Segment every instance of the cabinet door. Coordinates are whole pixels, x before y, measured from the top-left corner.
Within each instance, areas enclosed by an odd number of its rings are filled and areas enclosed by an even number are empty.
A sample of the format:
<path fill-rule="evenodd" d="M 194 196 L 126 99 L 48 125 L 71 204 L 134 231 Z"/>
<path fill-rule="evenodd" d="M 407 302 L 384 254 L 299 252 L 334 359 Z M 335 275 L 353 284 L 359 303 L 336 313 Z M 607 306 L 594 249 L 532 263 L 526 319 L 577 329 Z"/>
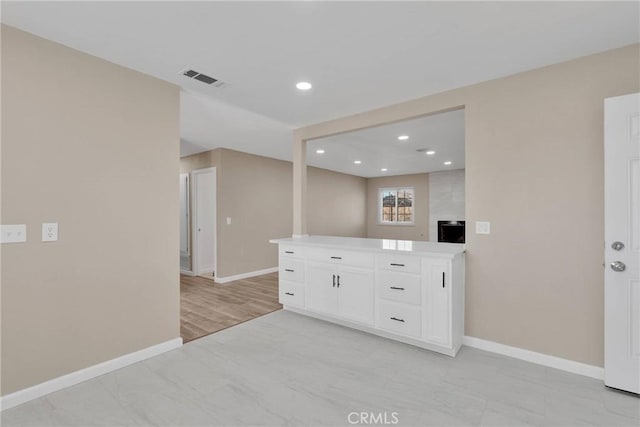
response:
<path fill-rule="evenodd" d="M 334 266 L 327 264 L 309 262 L 307 266 L 306 277 L 306 286 L 305 299 L 307 308 L 322 313 L 332 315 L 336 315 L 338 311 L 338 288 L 334 285 L 334 276 L 337 282 L 337 272 Z"/>
<path fill-rule="evenodd" d="M 374 275 L 373 271 L 347 268 L 342 267 L 339 272 L 338 303 L 338 307 L 339 315 L 346 319 L 373 326 L 374 322 Z"/>
<path fill-rule="evenodd" d="M 452 287 L 450 262 L 447 260 L 429 259 L 424 261 L 424 266 L 426 272 L 425 283 L 425 287 L 424 338 L 428 341 L 438 345 L 451 346 L 451 285 Z"/>

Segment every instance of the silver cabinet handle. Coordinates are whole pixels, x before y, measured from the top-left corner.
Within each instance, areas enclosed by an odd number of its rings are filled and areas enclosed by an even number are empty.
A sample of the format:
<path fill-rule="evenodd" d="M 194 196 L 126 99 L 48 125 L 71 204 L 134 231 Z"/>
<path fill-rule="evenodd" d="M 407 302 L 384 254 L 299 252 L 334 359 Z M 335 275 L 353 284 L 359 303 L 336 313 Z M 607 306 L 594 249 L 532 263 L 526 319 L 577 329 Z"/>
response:
<path fill-rule="evenodd" d="M 394 317 L 390 317 L 390 319 L 396 321 L 404 323 L 405 322 L 404 319 Z"/>
<path fill-rule="evenodd" d="M 337 286 L 336 285 L 336 276 L 334 273 L 333 278 L 333 287 Z"/>
<path fill-rule="evenodd" d="M 292 269 L 285 269 L 286 272 L 294 272 L 294 270 Z"/>
<path fill-rule="evenodd" d="M 294 293 L 286 292 L 285 293 L 285 294 L 290 296 L 294 296 Z"/>
<path fill-rule="evenodd" d="M 625 271 L 626 267 L 626 266 L 623 262 L 619 261 L 615 261 L 610 264 L 612 270 L 617 272 L 621 272 Z"/>
<path fill-rule="evenodd" d="M 404 292 L 405 288 L 401 287 L 399 287 L 391 286 L 390 289 L 395 290 L 403 290 Z"/>

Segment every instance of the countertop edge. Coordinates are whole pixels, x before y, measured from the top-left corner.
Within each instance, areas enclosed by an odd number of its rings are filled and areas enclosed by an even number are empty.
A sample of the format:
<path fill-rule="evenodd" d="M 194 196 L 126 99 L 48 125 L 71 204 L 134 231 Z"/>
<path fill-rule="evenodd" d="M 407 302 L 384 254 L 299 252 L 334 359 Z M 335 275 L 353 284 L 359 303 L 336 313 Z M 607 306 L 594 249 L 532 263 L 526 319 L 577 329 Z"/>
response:
<path fill-rule="evenodd" d="M 466 248 L 456 252 L 424 251 L 410 251 L 394 249 L 355 247 L 350 247 L 347 245 L 304 241 L 304 238 L 299 239 L 287 238 L 281 238 L 277 239 L 270 239 L 269 242 L 275 244 L 290 244 L 294 245 L 336 249 L 344 249 L 374 253 L 393 253 L 401 255 L 414 256 L 436 256 L 440 258 L 447 258 L 451 259 L 462 256 L 466 253 Z M 384 240 L 382 239 L 372 239 L 375 240 Z"/>

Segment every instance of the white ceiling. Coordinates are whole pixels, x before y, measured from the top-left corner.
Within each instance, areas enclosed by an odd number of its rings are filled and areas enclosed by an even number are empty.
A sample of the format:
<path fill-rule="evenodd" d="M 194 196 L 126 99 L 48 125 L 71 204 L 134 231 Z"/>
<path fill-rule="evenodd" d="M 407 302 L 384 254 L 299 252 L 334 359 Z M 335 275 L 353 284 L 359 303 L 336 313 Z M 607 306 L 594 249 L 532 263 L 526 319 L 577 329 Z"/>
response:
<path fill-rule="evenodd" d="M 242 2 L 2 2 L 2 22 L 176 84 L 189 91 L 183 98 L 183 154 L 223 146 L 280 158 L 290 158 L 290 129 L 294 128 L 598 52 L 639 42 L 639 2 Z M 219 89 L 181 76 L 178 72 L 189 67 L 222 80 L 229 86 Z M 315 87 L 309 92 L 296 91 L 295 82 L 308 79 Z"/>
<path fill-rule="evenodd" d="M 397 123 L 309 141 L 307 147 L 307 160 L 309 165 L 358 176 L 367 177 L 400 175 L 456 169 L 461 169 L 465 167 L 464 157 L 465 153 L 464 134 L 464 109 Z M 430 156 L 416 150 L 435 150 L 435 154 Z M 401 141 L 396 138 L 402 135 L 410 136 L 408 140 Z M 325 150 L 321 155 L 315 152 L 319 149 Z M 443 165 L 444 161 L 451 161 L 452 165 Z M 354 164 L 354 160 L 360 160 L 362 164 Z M 383 167 L 388 171 L 380 171 Z"/>

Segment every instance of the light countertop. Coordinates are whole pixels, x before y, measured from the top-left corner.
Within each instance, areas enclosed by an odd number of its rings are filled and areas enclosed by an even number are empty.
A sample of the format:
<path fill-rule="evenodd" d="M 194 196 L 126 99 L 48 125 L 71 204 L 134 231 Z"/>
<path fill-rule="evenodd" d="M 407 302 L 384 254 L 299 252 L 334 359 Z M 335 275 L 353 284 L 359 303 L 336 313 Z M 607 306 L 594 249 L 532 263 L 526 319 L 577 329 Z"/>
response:
<path fill-rule="evenodd" d="M 400 240 L 385 239 L 363 238 L 340 237 L 328 236 L 307 236 L 296 238 L 288 238 L 274 239 L 270 240 L 271 243 L 307 246 L 348 249 L 375 252 L 394 252 L 406 254 L 425 255 L 447 255 L 452 257 L 456 255 L 464 253 L 465 249 L 464 244 Z"/>

